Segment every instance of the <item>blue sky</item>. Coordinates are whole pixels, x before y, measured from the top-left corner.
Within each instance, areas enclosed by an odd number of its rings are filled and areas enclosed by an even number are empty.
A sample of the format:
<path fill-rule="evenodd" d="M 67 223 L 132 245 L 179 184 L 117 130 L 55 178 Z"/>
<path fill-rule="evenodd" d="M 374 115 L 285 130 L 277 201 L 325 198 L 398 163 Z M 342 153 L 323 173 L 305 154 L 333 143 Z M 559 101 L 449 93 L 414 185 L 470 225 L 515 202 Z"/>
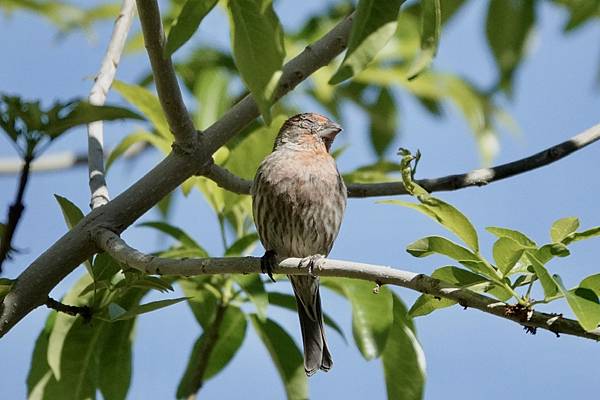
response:
<path fill-rule="evenodd" d="M 417 320 L 418 333 L 427 358 L 426 398 L 504 399 L 539 398 L 542 391 L 545 399 L 580 398 L 597 392 L 597 370 L 600 348 L 590 341 L 540 332 L 535 336 L 527 335 L 515 324 L 474 311 L 451 308 Z M 597 42 L 600 26 L 594 23 L 566 36 L 561 32 L 567 14 L 543 2 L 538 8 L 539 22 L 530 55 L 517 76 L 514 99 L 506 105 L 520 126 L 520 136 L 501 135 L 501 150 L 496 163 L 517 159 L 562 141 L 599 122 L 600 99 L 597 79 L 600 60 Z M 483 252 L 489 255 L 493 238 L 482 229 L 494 225 L 522 230 L 539 242 L 547 241 L 550 224 L 561 216 L 579 216 L 583 227 L 599 226 L 600 160 L 596 144 L 560 162 L 528 174 L 480 188 L 472 188 L 438 195 L 466 212 L 481 233 Z M 0 23 L 0 49 L 4 56 L 0 68 L 0 91 L 49 101 L 87 95 L 110 33 L 111 24 L 99 25 L 95 41 L 77 33 L 58 40 L 53 27 L 37 17 L 18 13 Z M 427 274 L 448 261 L 441 258 L 414 259 L 404 251 L 407 244 L 426 235 L 447 233 L 412 210 L 376 204 L 374 199 L 350 200 L 342 230 L 331 257 L 386 265 Z M 129 398 L 172 398 L 192 344 L 200 332 L 188 308 L 183 304 L 139 318 L 134 358 L 134 376 Z M 418 177 L 433 177 L 466 171 L 480 166 L 476 147 L 466 124 L 452 107 L 447 109 L 446 118 L 433 120 L 413 101 L 404 95 L 400 115 L 402 133 L 393 147 L 419 148 L 423 154 Z M 9 278 L 15 275 L 67 230 L 52 194 L 61 194 L 86 210 L 89 199 L 85 167 L 71 170 L 33 175 L 27 194 L 27 209 L 14 243 L 26 251 L 5 267 Z M 485 43 L 481 21 L 487 2 L 477 1 L 464 8 L 443 34 L 435 67 L 462 74 L 483 86 L 494 80 L 493 62 Z M 335 364 L 329 374 L 318 374 L 310 380 L 311 398 L 379 399 L 386 397 L 380 361 L 365 362 L 353 344 L 348 346 L 333 332 L 329 333 Z M 282 398 L 283 390 L 267 352 L 250 328 L 243 348 L 226 370 L 203 387 L 205 398 Z M 25 384 L 33 343 L 48 313 L 40 307 L 0 341 L 0 399 L 24 398 Z M 199 194 L 177 200 L 173 220 L 213 253 L 220 252 L 216 221 Z M 571 257 L 551 262 L 550 267 L 571 286 L 598 270 L 598 239 L 574 244 Z M 342 171 L 373 160 L 366 137 L 368 121 L 352 116 L 338 144 L 351 144 L 351 148 L 339 161 Z M 108 177 L 112 196 L 122 191 L 158 161 L 158 153 L 146 153 L 133 162 L 119 162 Z M 320 1 L 311 0 L 300 8 L 293 2 L 277 2 L 283 26 L 294 26 L 307 11 L 321 9 Z M 332 292 L 323 293 L 324 308 L 337 319 L 351 338 L 349 306 Z M 228 44 L 228 38 L 222 16 L 210 16 L 198 34 L 199 40 Z M 145 54 L 124 57 L 117 77 L 131 82 L 149 67 Z M 139 249 L 150 250 L 161 244 L 160 238 L 148 230 L 132 227 L 126 233 L 125 238 Z M 85 149 L 85 130 L 78 128 L 52 146 L 50 152 Z M 16 177 L 0 176 L 0 210 L 4 213 L 15 192 Z M 270 307 L 269 313 L 299 340 L 297 316 Z M 132 129 L 126 125 L 106 124 L 106 139 L 109 148 Z M 83 271 L 79 268 L 52 292 L 59 298 Z M 14 156 L 13 148 L 2 138 L 0 142 L 0 157 Z M 417 295 L 407 290 L 396 291 L 409 306 Z M 552 304 L 551 310 L 569 313 L 564 304 Z M 277 290 L 289 290 L 285 282 L 279 282 Z M 156 219 L 152 211 L 141 220 Z M 353 109 L 344 110 L 349 117 Z"/>

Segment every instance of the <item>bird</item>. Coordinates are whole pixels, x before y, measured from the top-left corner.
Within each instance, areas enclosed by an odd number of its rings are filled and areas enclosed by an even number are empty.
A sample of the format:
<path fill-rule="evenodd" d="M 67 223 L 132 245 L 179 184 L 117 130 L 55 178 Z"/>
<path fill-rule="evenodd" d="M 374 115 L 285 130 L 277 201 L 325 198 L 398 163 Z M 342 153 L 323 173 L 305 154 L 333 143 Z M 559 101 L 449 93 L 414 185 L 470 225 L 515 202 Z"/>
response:
<path fill-rule="evenodd" d="M 347 190 L 330 150 L 335 137 L 342 129 L 340 125 L 317 113 L 302 113 L 289 118 L 282 126 L 275 140 L 273 150 L 259 165 L 251 190 L 253 215 L 259 238 L 266 252 L 261 259 L 261 267 L 273 280 L 272 271 L 277 262 L 277 257 L 295 257 L 303 259 L 300 266 L 308 267 L 309 274 L 289 276 L 296 299 L 304 351 L 304 368 L 308 377 L 320 370 L 327 371 L 334 365 L 327 343 L 323 323 L 323 315 L 319 287 L 319 278 L 312 273 L 314 266 L 329 254 L 340 229 L 347 201 Z"/>

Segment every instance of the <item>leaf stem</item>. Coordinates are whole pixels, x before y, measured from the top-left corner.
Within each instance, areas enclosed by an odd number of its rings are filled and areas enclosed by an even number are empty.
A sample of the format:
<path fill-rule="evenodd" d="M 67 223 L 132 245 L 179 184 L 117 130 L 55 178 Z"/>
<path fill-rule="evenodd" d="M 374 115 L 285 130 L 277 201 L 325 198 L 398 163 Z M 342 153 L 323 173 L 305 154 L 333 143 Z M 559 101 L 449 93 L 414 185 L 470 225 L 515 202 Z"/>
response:
<path fill-rule="evenodd" d="M 191 378 L 192 383 L 190 389 L 190 393 L 186 395 L 188 400 L 195 400 L 204 383 L 204 376 L 215 344 L 219 338 L 219 331 L 223 321 L 224 315 L 227 309 L 227 304 L 221 302 L 217 308 L 214 320 L 208 329 L 204 332 L 202 342 L 198 351 L 198 361 L 197 368 L 195 369 Z"/>

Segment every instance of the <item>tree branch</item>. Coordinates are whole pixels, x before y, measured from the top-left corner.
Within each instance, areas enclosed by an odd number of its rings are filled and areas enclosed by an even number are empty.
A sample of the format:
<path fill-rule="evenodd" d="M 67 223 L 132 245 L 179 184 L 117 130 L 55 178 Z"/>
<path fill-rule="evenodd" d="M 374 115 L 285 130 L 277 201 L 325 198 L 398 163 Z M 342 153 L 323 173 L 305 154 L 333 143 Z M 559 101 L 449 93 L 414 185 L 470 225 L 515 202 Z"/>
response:
<path fill-rule="evenodd" d="M 84 320 L 87 321 L 91 320 L 91 309 L 87 306 L 77 306 L 67 305 L 60 302 L 50 297 L 48 297 L 45 304 L 49 308 L 55 310 L 55 311 L 65 313 L 69 315 L 74 316 L 81 315 Z"/>
<path fill-rule="evenodd" d="M 426 275 L 383 266 L 339 260 L 326 259 L 311 271 L 316 276 L 340 277 L 372 281 L 380 285 L 386 284 L 407 288 L 422 293 L 457 301 L 462 307 L 473 308 L 515 322 L 533 331 L 540 328 L 557 334 L 566 334 L 594 340 L 600 340 L 600 327 L 588 333 L 581 327 L 577 321 L 556 315 L 529 310 L 516 305 L 510 305 L 467 289 L 456 287 Z M 126 267 L 133 268 L 149 274 L 185 276 L 223 274 L 238 274 L 261 273 L 261 259 L 257 257 L 235 257 L 184 259 L 180 260 L 160 258 L 155 256 L 144 254 L 129 246 L 117 235 L 107 230 L 100 230 L 95 234 L 97 245 Z M 286 258 L 274 269 L 274 273 L 292 275 L 307 275 L 310 271 L 299 266 L 301 258 Z"/>
<path fill-rule="evenodd" d="M 548 148 L 531 156 L 490 168 L 477 169 L 463 174 L 451 175 L 438 178 L 417 180 L 416 182 L 430 192 L 451 191 L 474 186 L 481 186 L 533 170 L 548 165 L 565 157 L 591 144 L 600 139 L 600 124 L 594 126 L 564 142 Z M 402 195 L 407 194 L 402 182 L 389 182 L 385 183 L 348 184 L 348 196 L 358 198 L 381 196 Z M 205 175 L 226 190 L 240 194 L 250 194 L 252 181 L 241 178 L 233 174 L 229 171 L 217 165 L 213 165 Z"/>
<path fill-rule="evenodd" d="M 104 206 L 93 210 L 74 227 L 29 265 L 18 278 L 4 299 L 0 308 L 0 337 L 7 333 L 13 326 L 32 310 L 44 303 L 50 290 L 87 258 L 99 250 L 92 238 L 92 232 L 100 228 L 107 228 L 119 234 L 169 193 L 191 176 L 202 172 L 211 159 L 212 154 L 228 140 L 258 116 L 258 109 L 251 97 L 247 97 L 234 106 L 218 121 L 206 130 L 200 138 L 198 145 L 193 147 L 190 152 L 174 151 L 143 177 L 122 193 Z M 352 22 L 352 17 L 347 17 L 323 37 L 286 64 L 277 90 L 278 96 L 282 96 L 319 68 L 326 65 L 344 49 L 348 38 Z M 164 92 L 159 91 L 159 96 L 165 96 Z"/>
<path fill-rule="evenodd" d="M 89 102 L 94 105 L 104 105 L 109 90 L 113 82 L 130 27 L 134 12 L 135 0 L 124 0 L 121 9 L 116 19 L 111 38 L 100 68 L 90 92 Z M 91 194 L 90 208 L 94 209 L 105 204 L 109 201 L 109 193 L 105 178 L 103 139 L 103 121 L 96 121 L 88 124 L 88 157 L 89 183 Z"/>
<path fill-rule="evenodd" d="M 196 132 L 193 123 L 185 106 L 170 57 L 165 52 L 165 38 L 157 0 L 137 0 L 137 6 L 143 33 L 145 45 L 151 65 L 159 99 L 167 120 L 169 127 L 175 138 L 176 143 L 186 152 L 193 144 L 193 140 Z"/>
<path fill-rule="evenodd" d="M 0 237 L 0 275 L 2 272 L 2 266 L 5 259 L 10 258 L 10 254 L 13 249 L 12 244 L 12 240 L 25 207 L 23 203 L 23 199 L 29 176 L 31 164 L 33 160 L 33 156 L 31 154 L 27 154 L 24 159 L 24 163 L 21 172 L 16 196 L 14 202 L 9 206 L 8 213 L 8 217 L 1 236 Z"/>

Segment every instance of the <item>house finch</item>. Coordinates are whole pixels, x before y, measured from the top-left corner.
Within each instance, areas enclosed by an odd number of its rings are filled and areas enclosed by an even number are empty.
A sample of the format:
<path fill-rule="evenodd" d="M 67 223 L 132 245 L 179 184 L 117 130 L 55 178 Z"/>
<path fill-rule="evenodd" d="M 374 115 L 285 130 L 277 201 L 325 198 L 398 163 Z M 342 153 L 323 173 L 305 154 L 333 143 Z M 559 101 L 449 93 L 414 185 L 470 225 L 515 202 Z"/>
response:
<path fill-rule="evenodd" d="M 252 188 L 254 219 L 260 239 L 266 251 L 263 264 L 270 276 L 276 255 L 282 257 L 300 257 L 311 271 L 315 261 L 329 254 L 340 227 L 347 199 L 347 190 L 329 150 L 336 135 L 342 130 L 340 126 L 327 118 L 315 113 L 305 113 L 294 116 L 285 122 L 276 139 L 272 153 L 260 164 Z M 304 367 L 308 377 L 320 369 L 327 371 L 332 367 L 332 359 L 326 343 L 319 290 L 319 278 L 310 274 L 306 276 L 289 276 L 295 293 L 302 334 L 304 350 Z"/>

